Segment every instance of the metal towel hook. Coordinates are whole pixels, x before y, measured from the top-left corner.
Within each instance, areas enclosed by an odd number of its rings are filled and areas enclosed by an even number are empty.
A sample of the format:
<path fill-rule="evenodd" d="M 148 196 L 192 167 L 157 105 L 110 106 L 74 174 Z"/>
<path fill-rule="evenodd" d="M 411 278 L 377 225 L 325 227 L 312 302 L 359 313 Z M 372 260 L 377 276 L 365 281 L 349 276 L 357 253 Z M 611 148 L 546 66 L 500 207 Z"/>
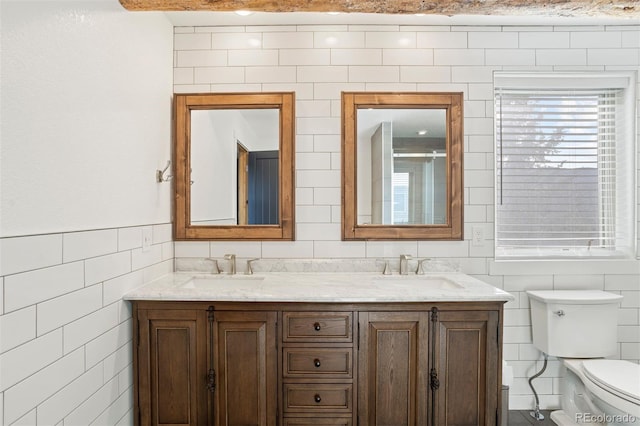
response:
<path fill-rule="evenodd" d="M 171 164 L 171 161 L 167 161 L 167 163 L 166 167 L 162 170 L 156 170 L 156 181 L 159 183 L 163 182 L 167 182 L 171 180 L 173 176 L 169 174 L 168 170 Z"/>

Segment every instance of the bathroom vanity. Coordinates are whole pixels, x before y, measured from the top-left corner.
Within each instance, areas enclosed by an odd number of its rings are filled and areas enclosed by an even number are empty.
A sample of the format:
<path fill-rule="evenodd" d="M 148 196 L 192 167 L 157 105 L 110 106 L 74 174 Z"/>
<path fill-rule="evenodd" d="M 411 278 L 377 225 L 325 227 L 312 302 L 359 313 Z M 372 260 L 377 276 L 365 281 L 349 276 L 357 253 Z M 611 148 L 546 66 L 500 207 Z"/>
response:
<path fill-rule="evenodd" d="M 501 378 L 501 337 L 503 305 L 511 295 L 461 273 L 439 273 L 407 276 L 361 273 L 270 273 L 262 275 L 199 275 L 175 273 L 155 281 L 127 295 L 133 306 L 134 325 L 135 419 L 140 425 L 273 425 L 294 426 L 321 425 L 344 426 L 367 425 L 499 425 Z"/>

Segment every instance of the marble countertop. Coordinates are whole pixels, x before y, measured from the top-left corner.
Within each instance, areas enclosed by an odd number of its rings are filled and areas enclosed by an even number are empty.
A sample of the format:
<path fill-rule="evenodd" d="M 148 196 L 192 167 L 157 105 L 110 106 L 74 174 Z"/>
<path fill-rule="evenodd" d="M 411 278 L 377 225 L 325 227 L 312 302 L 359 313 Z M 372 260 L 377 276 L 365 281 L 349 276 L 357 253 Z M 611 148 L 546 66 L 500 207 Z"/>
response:
<path fill-rule="evenodd" d="M 253 275 L 233 275 L 223 274 L 217 275 L 188 272 L 176 272 L 159 278 L 125 295 L 125 300 L 188 301 L 279 302 L 353 303 L 394 302 L 440 302 L 509 301 L 514 299 L 512 295 L 466 274 L 458 272 L 434 272 L 421 275 L 383 275 L 379 273 L 363 272 L 279 272 L 257 273 Z"/>

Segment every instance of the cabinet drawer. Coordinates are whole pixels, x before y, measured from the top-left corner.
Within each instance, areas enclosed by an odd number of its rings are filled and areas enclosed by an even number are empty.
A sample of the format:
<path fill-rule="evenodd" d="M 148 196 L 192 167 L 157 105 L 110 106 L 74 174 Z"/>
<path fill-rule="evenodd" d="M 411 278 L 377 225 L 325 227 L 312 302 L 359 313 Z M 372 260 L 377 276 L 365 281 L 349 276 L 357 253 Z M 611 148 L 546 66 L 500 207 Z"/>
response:
<path fill-rule="evenodd" d="M 284 384 L 284 411 L 289 413 L 298 412 L 342 412 L 349 413 L 352 409 L 352 384 Z"/>
<path fill-rule="evenodd" d="M 283 312 L 283 342 L 290 342 L 313 341 L 332 342 L 352 342 L 352 312 Z"/>
<path fill-rule="evenodd" d="M 285 378 L 299 377 L 320 378 L 324 377 L 333 378 L 352 378 L 352 348 L 283 348 L 283 374 Z"/>
<path fill-rule="evenodd" d="M 311 417 L 309 418 L 284 418 L 284 426 L 351 426 L 353 425 L 351 417 L 337 418 L 329 418 Z"/>

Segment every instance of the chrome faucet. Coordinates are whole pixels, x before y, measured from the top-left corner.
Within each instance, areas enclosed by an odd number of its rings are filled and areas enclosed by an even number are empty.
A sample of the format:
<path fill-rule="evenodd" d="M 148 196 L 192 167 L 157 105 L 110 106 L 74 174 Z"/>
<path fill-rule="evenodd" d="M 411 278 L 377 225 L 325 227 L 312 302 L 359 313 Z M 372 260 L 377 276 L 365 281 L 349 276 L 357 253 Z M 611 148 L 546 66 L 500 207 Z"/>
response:
<path fill-rule="evenodd" d="M 258 258 L 254 258 L 254 259 L 247 260 L 247 267 L 246 274 L 248 275 L 253 275 L 252 262 L 259 260 Z"/>
<path fill-rule="evenodd" d="M 235 275 L 236 273 L 236 255 L 234 254 L 225 254 L 223 258 L 230 261 L 230 274 Z"/>
<path fill-rule="evenodd" d="M 411 258 L 412 260 L 412 255 L 403 254 L 401 255 L 400 256 L 400 271 L 399 271 L 401 275 L 407 275 L 408 273 L 408 263 Z"/>

